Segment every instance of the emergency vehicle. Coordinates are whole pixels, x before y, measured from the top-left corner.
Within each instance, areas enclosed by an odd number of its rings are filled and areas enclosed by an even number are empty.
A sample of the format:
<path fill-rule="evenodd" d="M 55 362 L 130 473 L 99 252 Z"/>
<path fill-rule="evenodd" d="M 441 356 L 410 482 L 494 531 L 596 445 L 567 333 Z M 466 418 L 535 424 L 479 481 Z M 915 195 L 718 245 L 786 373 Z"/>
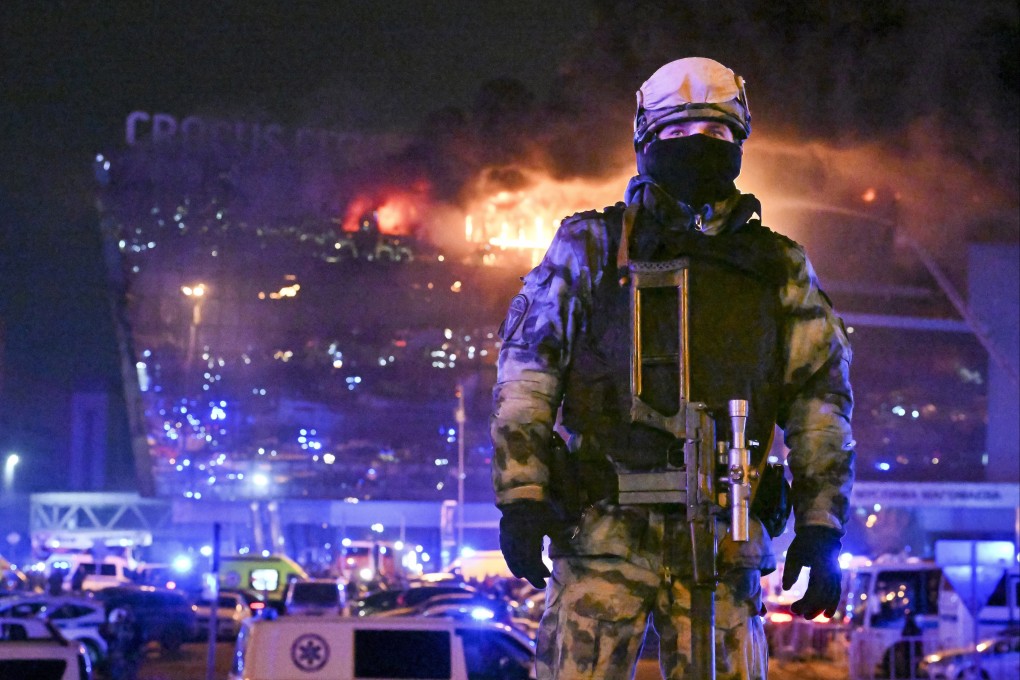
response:
<path fill-rule="evenodd" d="M 253 591 L 262 595 L 268 604 L 282 611 L 284 600 L 290 581 L 297 579 L 306 580 L 310 577 L 297 562 L 285 555 L 276 554 L 267 556 L 247 555 L 240 555 L 221 558 L 219 569 L 220 588 L 235 590 Z"/>
<path fill-rule="evenodd" d="M 928 676 L 920 672 L 919 666 L 924 657 L 940 649 L 961 647 L 973 643 L 972 617 L 938 564 L 915 558 L 883 557 L 853 568 L 850 573 L 845 612 L 850 634 L 849 680 L 871 680 L 875 678 L 896 678 L 902 680 L 927 680 Z M 980 613 L 979 638 L 989 637 L 1018 624 L 1018 587 L 1020 575 L 1015 567 L 1004 573 L 994 593 Z"/>
<path fill-rule="evenodd" d="M 251 619 L 245 623 L 236 645 L 230 680 L 350 680 L 369 678 L 380 680 L 404 680 L 414 678 L 428 678 L 432 680 L 531 680 L 534 676 L 534 644 L 522 633 L 504 625 L 415 616 L 390 618 L 370 617 L 339 617 L 331 618 L 297 615 L 271 619 Z"/>

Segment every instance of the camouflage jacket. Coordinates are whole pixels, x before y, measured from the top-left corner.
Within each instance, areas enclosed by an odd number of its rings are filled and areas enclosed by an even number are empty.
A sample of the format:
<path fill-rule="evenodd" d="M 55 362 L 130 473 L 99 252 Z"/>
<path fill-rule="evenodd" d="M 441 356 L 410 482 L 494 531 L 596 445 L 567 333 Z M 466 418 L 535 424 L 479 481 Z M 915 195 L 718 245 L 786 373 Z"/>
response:
<path fill-rule="evenodd" d="M 563 221 L 541 263 L 525 277 L 521 293 L 512 300 L 504 326 L 490 427 L 493 445 L 492 476 L 497 506 L 524 500 L 547 501 L 549 477 L 548 451 L 575 342 L 592 309 L 592 297 L 610 257 L 604 213 L 580 213 Z M 853 398 L 849 381 L 850 347 L 842 322 L 835 314 L 802 247 L 778 235 L 783 244 L 791 274 L 786 284 L 779 289 L 781 307 L 787 314 L 783 394 L 792 395 L 781 409 L 787 416 L 781 425 L 789 452 L 788 460 L 793 479 L 792 493 L 797 525 L 824 525 L 844 532 L 848 516 L 854 457 L 850 425 Z M 637 202 L 661 219 L 670 215 L 668 200 L 647 178 L 632 178 L 626 197 L 627 204 Z M 733 199 L 716 206 L 706 223 L 708 234 L 718 233 L 735 203 Z"/>

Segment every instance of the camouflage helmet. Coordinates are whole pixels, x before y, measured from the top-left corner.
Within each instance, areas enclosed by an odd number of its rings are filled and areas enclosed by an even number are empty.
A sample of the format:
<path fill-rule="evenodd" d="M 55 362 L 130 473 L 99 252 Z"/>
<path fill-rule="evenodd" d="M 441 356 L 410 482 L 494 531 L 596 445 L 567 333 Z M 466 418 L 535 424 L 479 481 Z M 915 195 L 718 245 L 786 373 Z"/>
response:
<path fill-rule="evenodd" d="M 659 68 L 637 91 L 637 107 L 634 122 L 634 143 L 637 150 L 648 142 L 665 126 L 683 120 L 718 120 L 730 126 L 738 140 L 745 140 L 751 132 L 751 118 L 747 102 L 743 79 L 725 66 L 711 59 L 699 57 L 690 57 L 670 62 Z"/>

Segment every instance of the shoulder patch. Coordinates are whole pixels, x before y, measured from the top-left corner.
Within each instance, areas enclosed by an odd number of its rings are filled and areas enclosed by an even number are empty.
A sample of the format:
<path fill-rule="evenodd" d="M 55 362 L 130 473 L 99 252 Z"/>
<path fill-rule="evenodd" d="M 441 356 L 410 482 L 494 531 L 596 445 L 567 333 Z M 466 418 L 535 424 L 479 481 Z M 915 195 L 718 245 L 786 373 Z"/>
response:
<path fill-rule="evenodd" d="M 511 300 L 507 314 L 501 327 L 500 337 L 504 340 L 511 338 L 524 318 L 528 309 L 530 302 L 526 296 L 522 294 L 518 294 Z"/>

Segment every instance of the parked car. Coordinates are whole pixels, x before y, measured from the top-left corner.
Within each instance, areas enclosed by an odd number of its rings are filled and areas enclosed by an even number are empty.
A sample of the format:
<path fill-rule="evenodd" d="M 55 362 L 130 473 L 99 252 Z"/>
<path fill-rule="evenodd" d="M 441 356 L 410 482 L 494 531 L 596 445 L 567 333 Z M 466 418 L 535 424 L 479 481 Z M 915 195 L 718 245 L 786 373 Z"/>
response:
<path fill-rule="evenodd" d="M 477 589 L 462 583 L 453 583 L 438 585 L 421 585 L 405 589 L 379 590 L 368 594 L 357 601 L 352 609 L 356 610 L 357 616 L 369 616 L 379 612 L 402 607 L 412 607 L 435 595 L 457 593 L 476 593 Z"/>
<path fill-rule="evenodd" d="M 242 589 L 236 589 L 220 588 L 220 595 L 229 593 L 236 595 L 243 601 L 250 611 L 251 616 L 259 616 L 263 614 L 268 606 L 266 600 L 261 593 L 254 591 Z"/>
<path fill-rule="evenodd" d="M 43 680 L 92 680 L 92 664 L 84 647 L 79 643 L 68 641 L 50 622 L 32 618 L 17 619 L 0 617 L 0 678 Z"/>
<path fill-rule="evenodd" d="M 282 617 L 276 620 L 253 619 L 246 622 L 238 639 L 230 680 L 282 680 L 296 676 L 337 680 L 352 680 L 356 678 L 429 678 L 435 680 L 528 680 L 534 677 L 534 649 L 527 637 L 507 626 L 496 624 L 472 623 L 420 617 L 316 617 L 298 615 Z"/>
<path fill-rule="evenodd" d="M 107 619 L 112 611 L 118 608 L 130 609 L 145 641 L 157 641 L 166 651 L 176 651 L 186 641 L 196 637 L 198 628 L 196 614 L 190 601 L 181 592 L 146 586 L 135 586 L 131 587 L 112 587 L 96 592 L 95 597 L 104 603 Z"/>
<path fill-rule="evenodd" d="M 512 624 L 517 628 L 526 632 L 530 638 L 535 639 L 541 618 L 545 608 L 546 594 L 544 590 L 536 589 L 529 584 L 510 601 L 513 619 Z"/>
<path fill-rule="evenodd" d="M 221 592 L 218 597 L 217 620 L 217 638 L 236 639 L 244 621 L 252 616 L 252 611 L 247 601 L 240 593 L 232 592 Z M 194 609 L 196 614 L 197 630 L 198 637 L 204 638 L 208 636 L 211 617 L 212 599 L 203 596 L 195 602 Z"/>
<path fill-rule="evenodd" d="M 512 611 L 509 603 L 499 598 L 476 592 L 460 592 L 434 595 L 413 606 L 395 608 L 377 613 L 376 616 L 435 616 L 465 620 L 490 621 L 507 624 L 512 623 Z"/>
<path fill-rule="evenodd" d="M 975 647 L 942 650 L 926 656 L 920 665 L 920 669 L 932 680 L 957 680 L 963 678 L 980 678 L 984 680 L 1014 680 L 1020 676 L 1020 631 L 1012 630 L 995 638 L 983 641 Z"/>
<path fill-rule="evenodd" d="M 90 598 L 68 596 L 30 595 L 10 599 L 0 600 L 0 616 L 19 619 L 30 618 L 46 619 L 52 623 L 66 639 L 79 642 L 84 645 L 93 666 L 98 665 L 106 656 L 108 644 L 100 633 L 100 627 L 105 620 L 103 604 Z"/>
<path fill-rule="evenodd" d="M 29 579 L 27 575 L 19 569 L 0 558 L 0 598 L 15 596 L 31 592 L 31 587 Z"/>
<path fill-rule="evenodd" d="M 335 579 L 307 579 L 292 581 L 288 587 L 284 605 L 286 614 L 291 615 L 297 614 L 318 615 L 343 615 L 346 611 L 346 590 L 345 585 L 342 581 Z"/>
<path fill-rule="evenodd" d="M 490 621 L 509 625 L 513 625 L 512 612 L 508 603 L 497 598 L 455 598 L 451 596 L 438 596 L 427 601 L 418 607 L 421 616 L 435 616 L 463 620 Z"/>

